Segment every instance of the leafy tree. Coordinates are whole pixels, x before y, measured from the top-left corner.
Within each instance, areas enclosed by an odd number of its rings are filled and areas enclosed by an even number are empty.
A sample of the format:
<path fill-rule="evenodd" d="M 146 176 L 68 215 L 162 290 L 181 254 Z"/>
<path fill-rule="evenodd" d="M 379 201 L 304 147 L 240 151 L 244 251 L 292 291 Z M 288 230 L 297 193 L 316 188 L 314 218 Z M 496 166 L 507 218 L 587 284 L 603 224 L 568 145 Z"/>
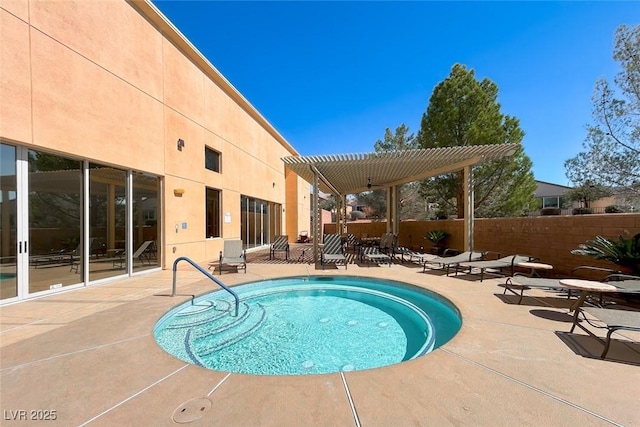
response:
<path fill-rule="evenodd" d="M 518 119 L 501 113 L 501 105 L 497 102 L 498 90 L 496 84 L 486 78 L 481 81 L 476 80 L 474 70 L 467 70 L 464 65 L 454 64 L 449 76 L 435 87 L 426 110 L 421 121 L 421 128 L 416 138 L 418 145 L 423 148 L 479 145 L 505 143 L 521 143 L 524 133 L 520 128 Z M 473 167 L 476 216 L 485 217 L 522 215 L 536 208 L 536 201 L 533 194 L 536 186 L 531 168 L 532 163 L 520 145 L 512 157 L 486 163 Z M 439 176 L 423 181 L 421 192 L 423 196 L 436 203 L 446 212 L 457 211 L 458 217 L 464 217 L 464 190 L 463 171 L 456 173 Z"/>
<path fill-rule="evenodd" d="M 595 184 L 586 183 L 583 185 L 572 188 L 564 192 L 565 204 L 569 205 L 575 201 L 583 203 L 583 207 L 588 208 L 590 207 L 590 202 L 596 200 L 606 197 L 611 196 L 612 192 L 610 188 Z"/>
<path fill-rule="evenodd" d="M 584 150 L 575 157 L 565 162 L 566 175 L 576 186 L 583 186 L 590 182 L 611 187 L 618 194 L 637 198 L 640 194 L 640 24 L 633 27 L 622 25 L 615 31 L 615 44 L 612 57 L 621 64 L 622 69 L 613 80 L 620 91 L 615 91 L 605 79 L 599 79 L 596 83 L 592 98 L 594 123 L 588 126 L 586 139 L 582 146 Z"/>
<path fill-rule="evenodd" d="M 397 127 L 394 134 L 389 128 L 386 128 L 383 140 L 377 140 L 374 144 L 374 148 L 375 152 L 393 151 L 420 148 L 416 144 L 414 134 L 409 134 L 409 128 L 403 123 Z M 381 218 L 386 218 L 387 199 L 387 195 L 386 189 L 377 189 L 356 194 L 358 201 L 368 207 L 367 215 L 374 216 Z M 412 201 L 419 196 L 415 183 L 401 185 L 399 190 L 400 208 L 399 216 L 402 220 L 407 213 L 413 206 Z"/>

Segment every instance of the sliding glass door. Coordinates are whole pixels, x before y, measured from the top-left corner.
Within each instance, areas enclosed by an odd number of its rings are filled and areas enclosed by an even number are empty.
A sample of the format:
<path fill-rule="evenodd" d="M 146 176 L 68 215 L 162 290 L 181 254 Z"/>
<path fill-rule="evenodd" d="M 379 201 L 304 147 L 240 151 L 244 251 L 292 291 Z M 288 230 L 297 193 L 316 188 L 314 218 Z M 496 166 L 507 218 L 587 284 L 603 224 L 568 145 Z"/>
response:
<path fill-rule="evenodd" d="M 275 235 L 281 234 L 281 205 L 279 204 L 266 201 L 245 196 L 241 196 L 241 235 L 245 248 L 251 248 L 266 245 L 273 242 Z"/>
<path fill-rule="evenodd" d="M 80 283 L 85 279 L 80 263 L 82 227 L 82 162 L 78 160 L 32 150 L 28 150 L 28 213 L 29 290 L 30 294 Z"/>
<path fill-rule="evenodd" d="M 134 171 L 129 171 L 9 144 L 1 143 L 0 149 L 0 302 L 7 302 L 69 286 L 84 284 L 160 267 L 160 193 L 161 179 L 157 176 Z"/>
<path fill-rule="evenodd" d="M 0 148 L 0 300 L 12 299 L 18 296 L 18 270 L 17 266 L 18 258 L 18 239 L 17 235 L 18 225 L 17 172 L 17 154 L 16 147 L 1 143 Z"/>

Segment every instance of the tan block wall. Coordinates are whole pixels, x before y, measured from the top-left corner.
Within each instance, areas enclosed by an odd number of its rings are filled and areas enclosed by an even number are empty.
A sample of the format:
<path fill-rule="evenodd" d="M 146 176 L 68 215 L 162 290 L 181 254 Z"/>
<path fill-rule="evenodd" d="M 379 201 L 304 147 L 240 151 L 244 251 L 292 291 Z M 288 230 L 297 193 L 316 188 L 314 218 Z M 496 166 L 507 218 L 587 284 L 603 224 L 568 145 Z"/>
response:
<path fill-rule="evenodd" d="M 308 229 L 308 185 L 296 176 L 286 179 L 282 157 L 297 153 L 261 116 L 242 102 L 247 102 L 198 56 L 146 3 L 118 1 L 97 2 L 81 0 L 60 2 L 3 0 L 0 4 L 0 74 L 0 136 L 3 140 L 121 168 L 148 172 L 163 177 L 162 211 L 164 268 L 170 268 L 176 257 L 187 256 L 199 262 L 217 258 L 223 239 L 205 239 L 205 187 L 222 190 L 222 214 L 231 213 L 231 223 L 222 223 L 223 238 L 240 238 L 240 196 L 244 195 L 283 204 L 283 229 L 299 230 Z M 204 146 L 209 146 L 221 153 L 221 174 L 204 169 Z M 177 151 L 178 138 L 185 140 L 184 150 Z M 173 194 L 177 187 L 186 190 L 180 198 Z"/>
<path fill-rule="evenodd" d="M 585 265 L 614 269 L 618 269 L 617 265 L 604 261 L 598 261 L 586 256 L 572 255 L 570 251 L 598 235 L 615 240 L 619 235 L 629 238 L 640 232 L 640 214 L 594 214 L 592 215 L 558 216 L 548 216 L 517 218 L 476 219 L 474 230 L 474 246 L 476 250 L 497 252 L 505 256 L 512 254 L 521 254 L 530 255 L 554 266 L 553 275 L 560 276 L 570 276 L 572 268 Z M 422 245 L 427 251 L 433 244 L 422 238 L 431 230 L 445 230 L 450 236 L 447 241 L 447 247 L 463 250 L 464 220 L 440 220 L 436 221 L 406 221 L 399 224 L 398 242 L 400 246 L 410 246 L 417 250 Z M 367 223 L 353 222 L 348 224 L 348 232 L 358 237 L 365 233 L 371 236 L 381 236 L 386 230 L 386 222 Z M 335 224 L 327 224 L 324 232 L 331 233 L 335 232 Z M 592 275 L 580 273 L 586 277 L 601 278 L 600 274 Z"/>

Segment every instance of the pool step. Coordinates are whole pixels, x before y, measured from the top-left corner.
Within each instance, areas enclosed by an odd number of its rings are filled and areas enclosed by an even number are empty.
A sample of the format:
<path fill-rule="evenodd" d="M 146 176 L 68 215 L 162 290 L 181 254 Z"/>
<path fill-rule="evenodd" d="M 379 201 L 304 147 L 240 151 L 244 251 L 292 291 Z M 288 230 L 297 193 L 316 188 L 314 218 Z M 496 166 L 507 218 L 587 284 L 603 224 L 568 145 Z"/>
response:
<path fill-rule="evenodd" d="M 176 315 L 170 324 L 164 328 L 168 330 L 175 329 L 190 328 L 220 320 L 228 319 L 230 314 L 234 312 L 235 306 L 230 301 L 220 300 L 210 301 L 206 300 L 201 302 L 191 310 Z M 246 312 L 247 307 L 240 305 L 238 316 L 242 315 L 243 307 Z"/>
<path fill-rule="evenodd" d="M 246 312 L 246 315 L 234 322 L 226 322 L 220 325 L 212 324 L 207 328 L 195 328 L 190 335 L 188 342 L 185 339 L 185 344 L 188 344 L 189 352 L 199 358 L 205 357 L 242 340 L 251 334 L 264 323 L 266 316 L 266 312 L 263 306 L 259 304 L 252 304 Z"/>

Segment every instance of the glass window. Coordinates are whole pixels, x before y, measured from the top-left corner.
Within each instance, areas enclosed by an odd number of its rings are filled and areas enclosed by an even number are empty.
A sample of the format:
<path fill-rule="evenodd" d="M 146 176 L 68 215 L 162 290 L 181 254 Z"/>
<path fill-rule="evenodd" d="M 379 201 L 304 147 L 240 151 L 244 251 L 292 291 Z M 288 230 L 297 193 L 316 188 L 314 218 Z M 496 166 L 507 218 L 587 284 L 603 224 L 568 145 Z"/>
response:
<path fill-rule="evenodd" d="M 206 188 L 206 238 L 221 237 L 220 214 L 220 190 L 210 188 Z"/>
<path fill-rule="evenodd" d="M 132 264 L 134 272 L 160 267 L 160 252 L 161 246 L 156 243 L 160 241 L 158 222 L 160 210 L 159 209 L 160 180 L 156 176 L 133 171 L 133 195 L 132 199 L 133 207 L 133 255 Z"/>
<path fill-rule="evenodd" d="M 84 280 L 85 274 L 82 268 L 82 206 L 83 202 L 82 177 L 82 162 L 78 160 L 38 151 L 30 150 L 28 154 L 29 175 L 28 179 L 29 227 L 29 251 L 31 268 L 29 275 L 29 294 L 78 283 Z"/>
<path fill-rule="evenodd" d="M 126 171 L 98 164 L 90 164 L 89 171 L 89 244 L 86 251 L 89 258 L 89 281 L 99 280 L 127 273 L 126 253 L 127 243 L 126 237 L 127 217 Z"/>
<path fill-rule="evenodd" d="M 220 173 L 220 153 L 208 147 L 205 147 L 205 168 L 212 171 Z"/>

